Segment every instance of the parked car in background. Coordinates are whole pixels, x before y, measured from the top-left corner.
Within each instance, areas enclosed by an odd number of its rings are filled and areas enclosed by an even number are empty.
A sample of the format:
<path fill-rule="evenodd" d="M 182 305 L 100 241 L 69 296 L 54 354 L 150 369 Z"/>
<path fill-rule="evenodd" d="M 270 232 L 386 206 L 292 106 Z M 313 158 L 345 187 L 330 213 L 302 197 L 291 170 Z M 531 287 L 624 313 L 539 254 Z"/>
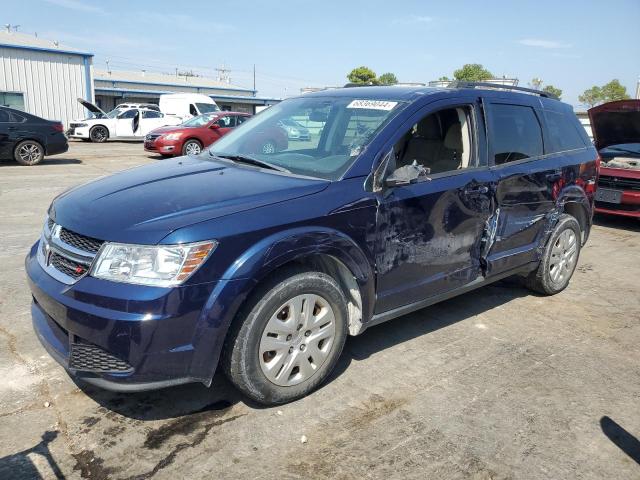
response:
<path fill-rule="evenodd" d="M 629 217 L 640 218 L 640 100 L 622 100 L 603 104 L 589 110 L 595 145 L 601 158 L 600 172 L 595 200 L 595 212 Z"/>
<path fill-rule="evenodd" d="M 238 112 L 215 112 L 194 117 L 177 126 L 166 126 L 155 129 L 146 135 L 144 145 L 146 151 L 158 153 L 164 156 L 187 155 L 197 155 L 205 148 L 248 119 L 252 115 Z"/>
<path fill-rule="evenodd" d="M 71 122 L 66 135 L 70 138 L 76 138 L 99 143 L 105 142 L 109 139 L 137 139 L 141 140 L 152 130 L 161 126 L 178 124 L 182 121 L 176 116 L 168 116 L 161 112 L 146 108 L 131 108 L 123 110 L 117 108 L 107 113 L 95 105 L 82 99 L 77 100 L 92 113 L 95 117 Z"/>
<path fill-rule="evenodd" d="M 348 335 L 358 335 L 370 327 L 515 274 L 524 277 L 527 287 L 546 296 L 566 289 L 590 232 L 598 155 L 570 107 L 542 92 L 488 84 L 458 84 L 457 88 L 387 87 L 346 88 L 310 93 L 275 104 L 225 136 L 199 155 L 182 157 L 127 170 L 66 191 L 52 202 L 40 236 L 24 262 L 32 296 L 32 320 L 37 336 L 50 354 L 76 377 L 105 389 L 135 391 L 193 382 L 211 385 L 215 370 L 223 370 L 237 388 L 256 401 L 270 405 L 293 401 L 318 388 L 332 373 Z M 320 127 L 310 142 L 289 142 L 279 122 L 293 116 Z M 287 143 L 265 152 L 265 139 L 279 131 Z"/>
<path fill-rule="evenodd" d="M 182 93 L 176 93 L 174 94 L 164 94 L 160 96 L 159 103 L 160 111 L 166 115 L 175 116 L 184 121 L 195 116 L 216 112 L 220 110 L 215 101 L 210 97 L 204 94 Z"/>
<path fill-rule="evenodd" d="M 299 123 L 292 119 L 288 118 L 280 121 L 280 125 L 287 133 L 289 140 L 310 140 L 310 133 L 308 129 Z"/>
<path fill-rule="evenodd" d="M 68 142 L 63 132 L 64 128 L 61 122 L 48 120 L 14 109 L 0 106 L 0 159 L 13 159 L 21 165 L 30 166 L 40 163 L 45 156 L 54 155 L 68 151 Z"/>

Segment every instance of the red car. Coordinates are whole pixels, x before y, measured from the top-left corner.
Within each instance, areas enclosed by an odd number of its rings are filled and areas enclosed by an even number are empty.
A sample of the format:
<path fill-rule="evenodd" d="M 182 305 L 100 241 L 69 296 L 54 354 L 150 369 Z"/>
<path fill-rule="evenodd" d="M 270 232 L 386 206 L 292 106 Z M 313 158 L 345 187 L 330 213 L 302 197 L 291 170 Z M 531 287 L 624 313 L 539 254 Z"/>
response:
<path fill-rule="evenodd" d="M 595 145 L 599 153 L 601 160 L 600 172 L 595 199 L 595 212 L 640 218 L 640 100 L 622 100 L 607 103 L 593 108 L 588 111 L 591 122 Z"/>
<path fill-rule="evenodd" d="M 197 155 L 205 148 L 252 116 L 248 114 L 237 112 L 215 112 L 194 117 L 177 126 L 168 126 L 157 128 L 145 136 L 144 147 L 146 151 L 158 153 L 164 156 Z"/>

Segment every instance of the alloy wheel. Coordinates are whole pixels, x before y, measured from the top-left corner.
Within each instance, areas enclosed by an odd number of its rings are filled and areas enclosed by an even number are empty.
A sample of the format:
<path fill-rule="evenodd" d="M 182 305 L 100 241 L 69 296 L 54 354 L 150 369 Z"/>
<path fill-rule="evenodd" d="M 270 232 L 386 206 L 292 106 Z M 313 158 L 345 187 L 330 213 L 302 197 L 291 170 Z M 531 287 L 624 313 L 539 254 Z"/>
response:
<path fill-rule="evenodd" d="M 335 335 L 335 316 L 331 305 L 322 297 L 315 294 L 303 294 L 292 298 L 279 307 L 271 316 L 262 334 L 259 349 L 260 364 L 262 371 L 269 381 L 280 386 L 291 386 L 296 385 L 312 377 L 327 359 L 333 346 Z"/>
<path fill-rule="evenodd" d="M 26 143 L 19 147 L 18 155 L 22 161 L 26 164 L 32 164 L 37 162 L 40 158 L 41 153 L 38 145 L 31 143 Z"/>
<path fill-rule="evenodd" d="M 185 147 L 185 154 L 190 155 L 197 155 L 201 153 L 201 149 L 200 145 L 196 142 L 188 142 Z"/>
<path fill-rule="evenodd" d="M 552 248 L 551 252 L 551 256 L 549 264 L 549 273 L 552 281 L 557 284 L 562 284 L 572 273 L 577 260 L 577 239 L 574 231 L 570 229 L 565 229 L 559 236 Z"/>

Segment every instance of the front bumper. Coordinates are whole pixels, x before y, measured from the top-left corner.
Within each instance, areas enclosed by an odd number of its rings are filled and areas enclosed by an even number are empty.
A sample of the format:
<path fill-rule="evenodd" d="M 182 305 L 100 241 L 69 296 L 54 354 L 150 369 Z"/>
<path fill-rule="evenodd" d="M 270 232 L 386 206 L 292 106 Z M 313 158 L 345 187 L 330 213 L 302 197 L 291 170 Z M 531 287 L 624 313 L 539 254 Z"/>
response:
<path fill-rule="evenodd" d="M 627 217 L 640 218 L 640 191 L 624 190 L 621 197 L 621 201 L 619 204 L 615 203 L 610 203 L 595 201 L 595 212 L 605 214 L 623 216 Z"/>
<path fill-rule="evenodd" d="M 145 150 L 151 152 L 159 153 L 163 155 L 181 155 L 182 149 L 182 140 L 171 140 L 173 141 L 161 140 L 160 138 L 153 141 L 146 142 L 145 140 L 144 147 Z"/>
<path fill-rule="evenodd" d="M 82 138 L 86 139 L 90 138 L 90 128 L 88 127 L 76 127 L 74 128 L 69 128 L 66 133 L 69 138 Z"/>
<path fill-rule="evenodd" d="M 172 288 L 163 288 L 124 284 L 100 280 L 87 276 L 72 285 L 66 285 L 56 280 L 44 271 L 36 259 L 37 243 L 26 257 L 25 266 L 33 298 L 31 310 L 34 329 L 38 337 L 51 356 L 76 377 L 104 388 L 121 391 L 135 391 L 152 389 L 189 382 L 210 383 L 217 359 L 208 353 L 215 351 L 218 343 L 217 332 L 201 322 L 203 309 L 218 282 Z M 97 353 L 100 358 L 83 358 L 79 363 L 74 355 L 79 346 Z"/>

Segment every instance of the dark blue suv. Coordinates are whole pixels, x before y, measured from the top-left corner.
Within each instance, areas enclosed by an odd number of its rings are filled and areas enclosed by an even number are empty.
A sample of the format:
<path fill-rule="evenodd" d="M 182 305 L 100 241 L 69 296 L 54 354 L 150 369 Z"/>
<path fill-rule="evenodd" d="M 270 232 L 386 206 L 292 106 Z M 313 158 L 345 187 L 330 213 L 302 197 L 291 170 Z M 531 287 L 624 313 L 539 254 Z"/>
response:
<path fill-rule="evenodd" d="M 69 190 L 52 201 L 41 237 L 26 257 L 26 269 L 33 295 L 32 314 L 35 331 L 46 349 L 71 373 L 85 381 L 111 390 L 134 391 L 192 382 L 209 385 L 219 365 L 240 390 L 260 403 L 277 404 L 297 399 L 318 387 L 335 366 L 348 335 L 356 335 L 369 327 L 511 275 L 520 275 L 529 287 L 542 294 L 554 294 L 566 288 L 590 229 L 598 164 L 597 154 L 570 107 L 537 91 L 469 84 L 445 89 L 390 87 L 364 87 L 330 90 L 286 100 L 250 120 L 197 156 L 186 156 L 126 171 Z M 282 135 L 280 124 L 293 120 L 309 130 L 309 138 L 288 143 L 265 141 Z"/>

